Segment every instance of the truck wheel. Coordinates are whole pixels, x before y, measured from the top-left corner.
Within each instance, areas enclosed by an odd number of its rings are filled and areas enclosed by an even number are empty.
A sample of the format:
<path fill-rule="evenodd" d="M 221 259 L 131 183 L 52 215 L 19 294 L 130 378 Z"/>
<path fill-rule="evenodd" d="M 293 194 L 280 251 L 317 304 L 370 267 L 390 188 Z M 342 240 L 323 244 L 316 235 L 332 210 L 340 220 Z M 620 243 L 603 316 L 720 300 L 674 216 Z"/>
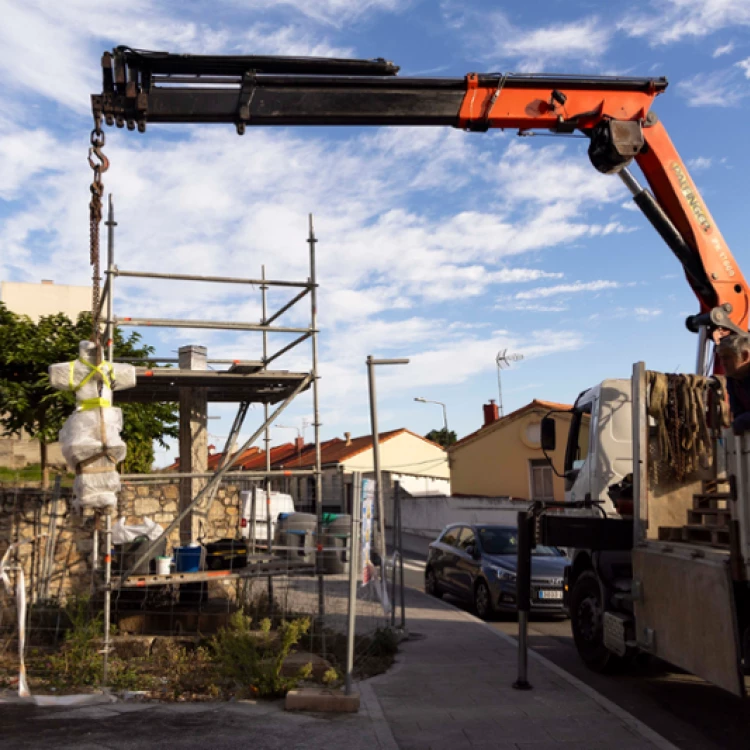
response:
<path fill-rule="evenodd" d="M 578 653 L 586 665 L 594 671 L 605 672 L 611 671 L 619 661 L 616 655 L 606 648 L 603 641 L 603 615 L 604 611 L 600 586 L 598 579 L 593 571 L 585 571 L 576 580 L 570 598 L 570 612 L 572 632 Z"/>

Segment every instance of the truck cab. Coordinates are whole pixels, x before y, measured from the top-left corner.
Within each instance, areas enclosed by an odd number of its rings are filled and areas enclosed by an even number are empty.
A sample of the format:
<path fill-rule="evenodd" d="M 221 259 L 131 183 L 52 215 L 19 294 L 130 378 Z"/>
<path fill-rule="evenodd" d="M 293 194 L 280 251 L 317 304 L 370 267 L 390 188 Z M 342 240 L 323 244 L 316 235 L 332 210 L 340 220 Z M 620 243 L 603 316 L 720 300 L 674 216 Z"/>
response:
<path fill-rule="evenodd" d="M 623 379 L 609 379 L 582 392 L 575 401 L 568 437 L 563 470 L 565 481 L 565 498 L 567 502 L 588 499 L 600 501 L 607 515 L 616 515 L 616 510 L 608 494 L 609 486 L 622 481 L 632 470 L 633 461 L 632 446 L 631 381 Z"/>

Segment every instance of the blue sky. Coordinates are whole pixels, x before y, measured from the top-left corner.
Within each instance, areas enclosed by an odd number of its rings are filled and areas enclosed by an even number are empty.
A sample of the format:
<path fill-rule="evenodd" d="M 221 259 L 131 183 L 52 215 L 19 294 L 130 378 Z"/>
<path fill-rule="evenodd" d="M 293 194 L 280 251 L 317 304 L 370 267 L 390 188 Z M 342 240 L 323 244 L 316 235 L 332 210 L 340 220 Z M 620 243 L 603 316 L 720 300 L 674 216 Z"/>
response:
<path fill-rule="evenodd" d="M 503 377 L 506 412 L 536 398 L 570 403 L 580 390 L 606 377 L 626 377 L 639 358 L 655 369 L 690 371 L 694 365 L 696 339 L 684 329 L 684 317 L 698 308 L 671 253 L 631 204 L 618 179 L 597 174 L 587 160 L 585 140 L 460 132 L 452 129 L 249 129 L 242 139 L 228 126 L 149 126 L 146 135 L 108 128 L 106 152 L 113 163 L 104 181 L 116 201 L 118 264 L 126 269 L 257 276 L 263 263 L 270 277 L 296 279 L 307 276 L 307 213 L 315 214 L 319 257 L 323 437 L 369 432 L 365 356 L 409 356 L 413 364 L 379 372 L 380 428 L 406 427 L 422 433 L 442 424 L 440 407 L 414 403 L 415 396 L 447 402 L 449 425 L 462 436 L 481 425 L 483 403 L 497 396 L 496 352 L 505 347 L 526 357 Z M 99 55 L 117 44 L 175 52 L 386 57 L 401 66 L 401 75 L 462 76 L 469 72 L 514 71 L 667 76 L 671 84 L 655 105 L 741 267 L 747 270 L 746 179 L 749 150 L 746 137 L 750 84 L 750 3 L 746 0 L 641 0 L 621 7 L 591 0 L 511 2 L 400 0 L 218 0 L 207 2 L 0 0 L 0 280 L 86 284 L 90 276 L 87 241 L 89 97 L 100 89 Z M 206 286 L 122 283 L 118 287 L 118 315 L 254 320 L 259 317 L 259 295 Z M 206 344 L 214 357 L 257 358 L 259 338 L 183 330 L 147 332 L 146 339 L 165 357 L 187 342 Z M 217 446 L 228 429 L 231 409 L 213 406 L 210 430 Z M 305 396 L 279 421 L 299 426 L 312 410 Z M 280 368 L 305 368 L 307 351 L 280 359 Z M 294 432 L 274 429 L 273 442 L 287 441 Z M 259 408 L 248 419 L 248 430 L 259 424 Z M 303 322 L 302 310 L 288 317 L 290 324 Z"/>

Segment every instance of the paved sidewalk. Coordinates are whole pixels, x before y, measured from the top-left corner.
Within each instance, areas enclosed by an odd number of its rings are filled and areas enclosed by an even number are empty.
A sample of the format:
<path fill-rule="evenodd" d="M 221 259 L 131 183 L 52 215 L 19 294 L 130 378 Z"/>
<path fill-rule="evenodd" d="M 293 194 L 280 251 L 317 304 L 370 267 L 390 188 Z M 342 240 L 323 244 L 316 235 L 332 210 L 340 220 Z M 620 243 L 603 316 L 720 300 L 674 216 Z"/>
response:
<path fill-rule="evenodd" d="M 395 740 L 393 747 L 402 750 L 469 750 L 473 748 L 504 750 L 633 750 L 675 749 L 673 745 L 654 733 L 639 721 L 545 659 L 530 652 L 529 675 L 532 691 L 519 691 L 512 688 L 517 672 L 517 650 L 515 641 L 466 613 L 414 590 L 407 592 L 407 614 L 408 630 L 421 638 L 403 643 L 397 665 L 388 673 L 369 681 Z"/>
<path fill-rule="evenodd" d="M 356 716 L 284 713 L 282 702 L 260 703 L 248 702 L 181 704 L 135 703 L 121 702 L 74 708 L 0 704 L 0 748 L 74 750 L 128 750 L 136 748 L 164 748 L 184 750 L 235 750 L 249 746 L 258 750 L 290 750 L 294 748 L 337 750 L 459 750 L 491 747 L 500 750 L 633 750 L 674 749 L 670 744 L 592 690 L 533 653 L 528 666 L 532 691 L 515 691 L 511 686 L 516 674 L 516 643 L 464 612 L 410 589 L 407 593 L 409 631 L 416 637 L 403 643 L 396 665 L 386 674 L 360 684 L 362 708 Z"/>

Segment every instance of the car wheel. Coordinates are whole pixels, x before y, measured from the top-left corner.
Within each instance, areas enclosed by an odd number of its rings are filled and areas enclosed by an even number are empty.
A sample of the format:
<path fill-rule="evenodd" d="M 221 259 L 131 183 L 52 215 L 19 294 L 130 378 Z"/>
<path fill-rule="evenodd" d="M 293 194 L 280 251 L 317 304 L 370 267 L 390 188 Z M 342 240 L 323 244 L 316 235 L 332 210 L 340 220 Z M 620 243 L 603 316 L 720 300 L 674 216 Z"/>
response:
<path fill-rule="evenodd" d="M 428 568 L 425 573 L 425 591 L 428 595 L 433 596 L 441 599 L 443 594 L 437 581 L 433 568 Z"/>
<path fill-rule="evenodd" d="M 620 659 L 605 647 L 603 637 L 603 619 L 604 609 L 599 581 L 593 571 L 585 571 L 576 580 L 570 598 L 570 608 L 571 626 L 576 647 L 581 658 L 588 667 L 597 672 L 607 672 L 619 665 Z"/>
<path fill-rule="evenodd" d="M 490 618 L 494 612 L 490 591 L 485 581 L 480 580 L 475 586 L 474 595 L 474 608 L 476 613 L 480 618 L 485 620 Z"/>

